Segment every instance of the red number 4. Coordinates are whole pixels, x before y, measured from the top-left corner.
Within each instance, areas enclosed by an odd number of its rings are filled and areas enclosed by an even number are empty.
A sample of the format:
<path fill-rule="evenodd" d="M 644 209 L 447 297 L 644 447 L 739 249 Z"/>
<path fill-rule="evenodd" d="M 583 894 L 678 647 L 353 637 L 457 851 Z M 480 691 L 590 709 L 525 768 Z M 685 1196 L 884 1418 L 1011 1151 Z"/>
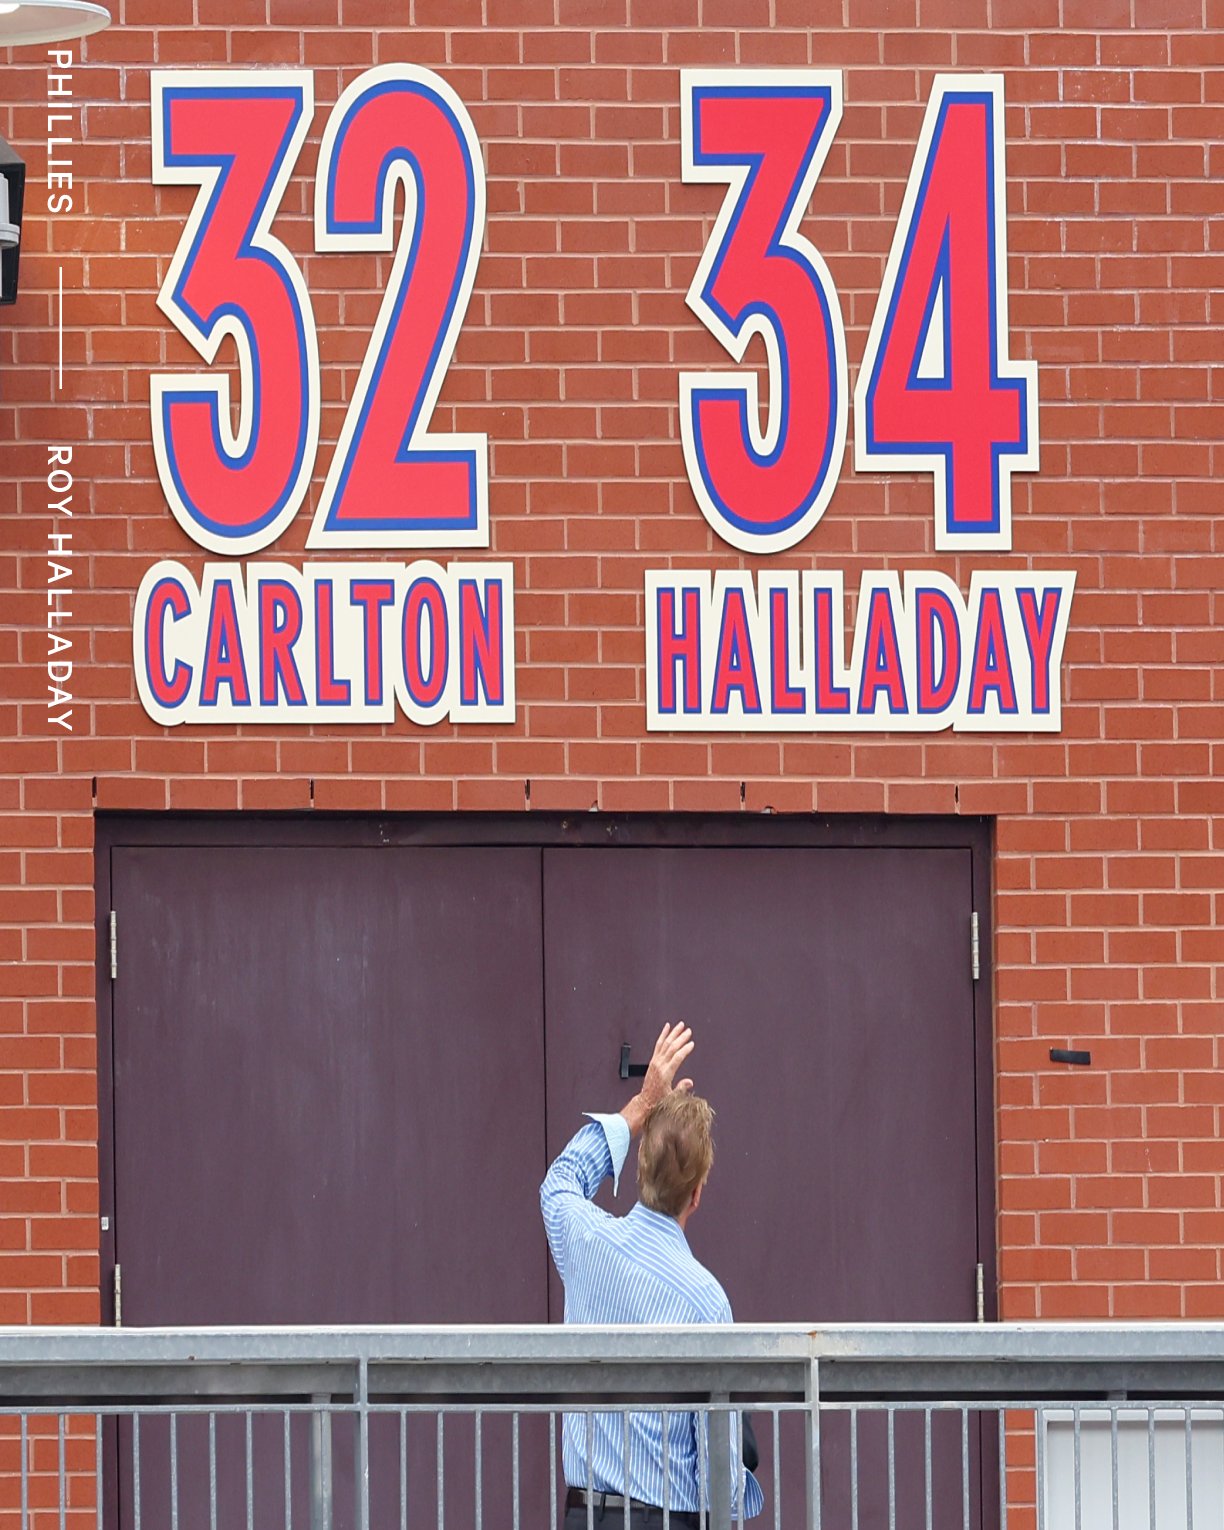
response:
<path fill-rule="evenodd" d="M 935 79 L 856 387 L 856 467 L 932 471 L 935 484 L 935 547 L 943 551 L 1011 548 L 1011 473 L 1038 467 L 1036 364 L 1011 360 L 1008 355 L 1003 86 L 999 76 L 950 76 Z"/>

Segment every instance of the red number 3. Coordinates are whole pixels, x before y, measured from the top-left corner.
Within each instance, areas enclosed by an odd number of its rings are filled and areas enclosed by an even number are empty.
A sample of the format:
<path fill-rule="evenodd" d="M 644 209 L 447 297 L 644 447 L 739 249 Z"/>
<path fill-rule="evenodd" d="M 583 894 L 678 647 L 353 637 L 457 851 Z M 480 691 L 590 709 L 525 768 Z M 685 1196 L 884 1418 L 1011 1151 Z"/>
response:
<path fill-rule="evenodd" d="M 206 362 L 215 361 L 226 338 L 234 341 L 238 362 L 238 424 L 233 428 L 229 379 L 189 373 L 154 377 L 150 383 L 155 459 L 170 509 L 191 538 L 212 552 L 247 554 L 271 543 L 292 518 L 306 493 L 317 447 L 319 424 L 318 354 L 313 315 L 300 269 L 270 228 L 313 116 L 312 75 L 304 71 L 197 71 L 154 74 L 152 86 L 154 180 L 201 188 L 157 302 Z"/>
<path fill-rule="evenodd" d="M 761 554 L 787 548 L 803 538 L 819 520 L 836 485 L 846 438 L 846 359 L 843 326 L 833 282 L 820 254 L 797 232 L 842 114 L 840 75 L 828 71 L 688 72 L 683 76 L 681 101 L 686 180 L 730 183 L 728 194 L 689 293 L 688 303 L 738 364 L 756 335 L 764 341 L 769 373 L 769 417 L 762 430 L 755 372 L 685 373 L 680 378 L 680 421 L 687 471 L 699 505 L 716 532 L 732 545 Z"/>

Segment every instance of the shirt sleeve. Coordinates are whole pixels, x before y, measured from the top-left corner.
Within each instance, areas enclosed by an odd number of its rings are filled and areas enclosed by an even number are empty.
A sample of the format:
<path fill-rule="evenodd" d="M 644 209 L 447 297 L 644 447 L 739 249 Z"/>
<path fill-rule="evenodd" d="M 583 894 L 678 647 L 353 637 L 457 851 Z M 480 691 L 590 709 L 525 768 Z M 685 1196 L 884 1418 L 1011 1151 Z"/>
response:
<path fill-rule="evenodd" d="M 628 1124 L 621 1115 L 590 1114 L 591 1123 L 578 1131 L 550 1167 L 540 1190 L 541 1209 L 549 1245 L 558 1272 L 565 1280 L 568 1249 L 574 1228 L 592 1215 L 602 1215 L 590 1203 L 604 1179 L 613 1177 L 615 1192 L 628 1150 L 630 1139 Z"/>

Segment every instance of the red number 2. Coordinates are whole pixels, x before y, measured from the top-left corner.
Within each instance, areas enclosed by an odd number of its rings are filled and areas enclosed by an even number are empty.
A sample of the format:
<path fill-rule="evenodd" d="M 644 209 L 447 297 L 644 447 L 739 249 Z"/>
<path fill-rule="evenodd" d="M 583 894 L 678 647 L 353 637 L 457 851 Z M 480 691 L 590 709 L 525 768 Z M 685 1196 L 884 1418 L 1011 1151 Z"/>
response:
<path fill-rule="evenodd" d="M 459 98 L 436 74 L 413 65 L 391 65 L 369 70 L 344 92 L 331 115 L 321 149 L 315 196 L 316 247 L 321 251 L 396 250 L 386 293 L 326 480 L 309 540 L 310 547 L 487 546 L 487 444 L 484 434 L 448 435 L 428 432 L 429 420 L 470 299 L 485 222 L 485 175 L 474 128 Z M 403 186 L 406 202 L 398 245 L 393 245 L 395 187 Z"/>

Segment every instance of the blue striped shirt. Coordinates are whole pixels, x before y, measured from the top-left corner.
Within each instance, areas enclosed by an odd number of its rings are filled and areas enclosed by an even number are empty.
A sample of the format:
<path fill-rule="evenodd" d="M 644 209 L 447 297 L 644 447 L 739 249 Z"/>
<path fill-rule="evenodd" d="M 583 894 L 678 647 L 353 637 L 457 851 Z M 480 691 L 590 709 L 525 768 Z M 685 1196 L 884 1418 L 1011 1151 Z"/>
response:
<path fill-rule="evenodd" d="M 638 1203 L 625 1217 L 612 1216 L 591 1202 L 601 1182 L 610 1175 L 617 1185 L 630 1142 L 629 1126 L 621 1115 L 592 1115 L 592 1124 L 583 1127 L 552 1164 L 541 1188 L 541 1207 L 551 1253 L 565 1288 L 565 1322 L 619 1324 L 731 1323 L 732 1311 L 722 1286 L 692 1255 L 678 1221 Z M 664 1504 L 663 1420 L 666 1416 L 668 1509 L 694 1512 L 709 1504 L 708 1479 L 703 1485 L 701 1462 L 708 1459 L 708 1427 L 701 1432 L 696 1413 L 630 1413 L 627 1453 L 624 1414 L 566 1414 L 563 1426 L 563 1465 L 568 1485 L 624 1494 L 658 1507 Z M 749 1518 L 761 1512 L 764 1494 L 753 1475 L 740 1467 L 733 1415 L 732 1460 L 727 1463 L 732 1515 L 742 1512 Z"/>

